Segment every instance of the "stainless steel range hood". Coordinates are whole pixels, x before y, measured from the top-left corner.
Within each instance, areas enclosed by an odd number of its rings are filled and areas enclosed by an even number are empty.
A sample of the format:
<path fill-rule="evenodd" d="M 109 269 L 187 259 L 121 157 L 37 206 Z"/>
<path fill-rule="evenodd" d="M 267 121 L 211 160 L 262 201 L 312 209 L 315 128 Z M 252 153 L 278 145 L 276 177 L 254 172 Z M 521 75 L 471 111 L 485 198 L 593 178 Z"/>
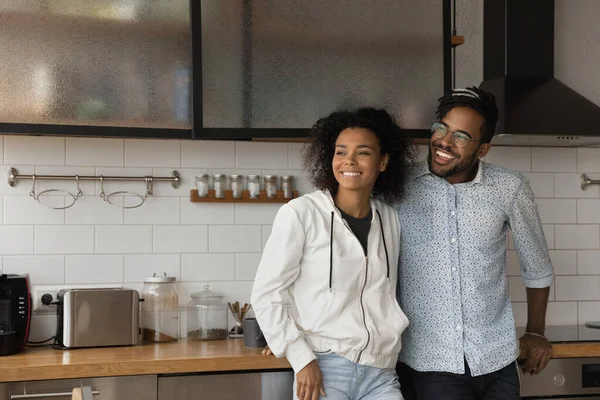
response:
<path fill-rule="evenodd" d="M 500 115 L 493 144 L 506 145 L 574 147 L 579 146 L 600 146 L 600 107 L 558 80 L 554 75 L 554 50 L 555 0 L 484 0 L 484 80 L 480 87 L 495 94 Z"/>

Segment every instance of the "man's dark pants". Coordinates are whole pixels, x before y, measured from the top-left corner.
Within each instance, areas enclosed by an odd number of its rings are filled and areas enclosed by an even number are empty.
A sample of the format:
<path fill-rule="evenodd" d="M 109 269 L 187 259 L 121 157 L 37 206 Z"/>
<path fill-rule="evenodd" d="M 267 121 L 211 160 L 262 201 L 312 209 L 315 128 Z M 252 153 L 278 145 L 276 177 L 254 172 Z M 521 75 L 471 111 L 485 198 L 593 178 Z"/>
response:
<path fill-rule="evenodd" d="M 517 366 L 514 362 L 498 371 L 481 376 L 472 377 L 468 366 L 465 360 L 465 374 L 455 374 L 443 372 L 422 372 L 416 371 L 402 363 L 398 363 L 397 370 L 404 400 L 520 400 L 519 391 L 520 387 Z"/>

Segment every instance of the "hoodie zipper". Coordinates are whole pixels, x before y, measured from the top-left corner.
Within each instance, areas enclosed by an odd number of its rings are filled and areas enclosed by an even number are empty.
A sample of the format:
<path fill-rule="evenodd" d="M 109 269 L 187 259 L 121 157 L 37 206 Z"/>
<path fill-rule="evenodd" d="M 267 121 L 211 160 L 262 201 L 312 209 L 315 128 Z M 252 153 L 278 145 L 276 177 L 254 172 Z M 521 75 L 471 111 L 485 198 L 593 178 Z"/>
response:
<path fill-rule="evenodd" d="M 369 261 L 367 256 L 364 250 L 363 251 L 365 262 L 365 277 L 361 291 L 360 298 L 360 307 L 362 314 L 363 323 L 367 336 L 367 340 L 364 347 L 360 351 L 356 362 L 359 363 L 361 359 L 362 355 L 367 348 L 370 343 L 371 336 L 366 323 L 366 314 L 363 303 L 364 293 L 366 286 L 368 278 L 369 266 Z M 363 247 L 360 241 L 342 218 L 343 224 L 350 232 L 355 238 L 361 248 Z M 367 239 L 367 247 L 369 241 Z M 369 236 L 371 231 L 369 230 Z"/>

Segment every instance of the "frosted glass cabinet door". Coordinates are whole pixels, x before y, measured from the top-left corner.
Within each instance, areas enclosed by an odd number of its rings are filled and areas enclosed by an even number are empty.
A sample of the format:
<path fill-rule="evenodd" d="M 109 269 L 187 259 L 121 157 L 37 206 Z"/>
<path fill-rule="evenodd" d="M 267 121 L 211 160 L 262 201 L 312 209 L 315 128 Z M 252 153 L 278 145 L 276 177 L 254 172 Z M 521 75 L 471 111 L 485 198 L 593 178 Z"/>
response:
<path fill-rule="evenodd" d="M 403 127 L 413 129 L 428 129 L 434 118 L 437 99 L 444 93 L 444 0 L 231 0 L 225 1 L 201 0 L 202 50 L 202 121 L 205 128 L 308 128 L 319 118 L 339 108 L 365 106 L 385 107 L 396 116 Z"/>
<path fill-rule="evenodd" d="M 5 123 L 78 125 L 186 129 L 191 128 L 191 72 L 189 0 L 1 0 L 0 5 L 0 53 L 3 57 L 0 66 L 0 121 Z"/>

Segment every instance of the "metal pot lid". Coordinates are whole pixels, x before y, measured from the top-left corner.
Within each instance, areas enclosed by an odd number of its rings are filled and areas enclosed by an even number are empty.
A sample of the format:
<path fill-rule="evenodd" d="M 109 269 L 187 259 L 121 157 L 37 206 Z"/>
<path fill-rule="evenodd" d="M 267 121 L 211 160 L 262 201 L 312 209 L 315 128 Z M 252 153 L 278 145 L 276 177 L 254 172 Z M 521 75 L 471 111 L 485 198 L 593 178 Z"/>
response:
<path fill-rule="evenodd" d="M 144 282 L 153 283 L 164 283 L 175 282 L 176 278 L 177 277 L 168 276 L 163 271 L 163 275 L 157 275 L 157 273 L 154 273 L 152 277 L 149 277 L 145 278 Z"/>

